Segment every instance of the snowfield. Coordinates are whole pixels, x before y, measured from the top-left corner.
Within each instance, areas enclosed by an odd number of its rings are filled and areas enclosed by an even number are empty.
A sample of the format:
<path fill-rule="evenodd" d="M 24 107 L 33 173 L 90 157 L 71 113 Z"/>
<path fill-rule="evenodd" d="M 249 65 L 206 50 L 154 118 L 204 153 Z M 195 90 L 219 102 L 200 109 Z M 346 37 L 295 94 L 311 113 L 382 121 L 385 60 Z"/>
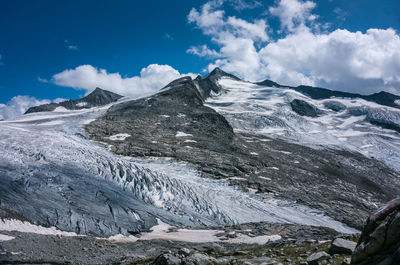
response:
<path fill-rule="evenodd" d="M 222 92 L 206 100 L 207 105 L 224 115 L 237 132 L 250 132 L 291 141 L 316 148 L 329 148 L 344 149 L 361 153 L 368 157 L 374 157 L 400 173 L 400 134 L 394 130 L 382 128 L 379 124 L 400 128 L 400 110 L 360 99 L 333 98 L 321 100 L 314 100 L 300 93 L 289 88 L 266 87 L 242 81 L 237 81 L 230 78 L 224 77 L 219 80 L 219 84 L 222 88 Z M 321 112 L 318 117 L 313 118 L 299 115 L 291 109 L 290 102 L 295 99 L 300 99 L 318 108 Z"/>
<path fill-rule="evenodd" d="M 231 224 L 263 221 L 312 225 L 330 227 L 341 232 L 352 233 L 357 231 L 311 208 L 270 196 L 272 200 L 261 201 L 250 194 L 239 191 L 228 185 L 227 181 L 200 178 L 198 171 L 189 164 L 168 159 L 149 159 L 124 157 L 113 154 L 102 144 L 90 140 L 83 128 L 84 124 L 102 115 L 109 106 L 99 108 L 71 111 L 59 109 L 55 111 L 28 114 L 14 120 L 0 122 L 0 169 L 2 173 L 0 180 L 0 190 L 3 206 L 22 214 L 36 225 L 53 226 L 60 230 L 82 234 L 92 233 L 104 237 L 114 236 L 119 234 L 128 235 L 130 231 L 139 231 L 150 228 L 158 224 L 157 218 L 167 224 L 175 226 L 193 226 Z M 177 137 L 188 136 L 181 133 Z"/>

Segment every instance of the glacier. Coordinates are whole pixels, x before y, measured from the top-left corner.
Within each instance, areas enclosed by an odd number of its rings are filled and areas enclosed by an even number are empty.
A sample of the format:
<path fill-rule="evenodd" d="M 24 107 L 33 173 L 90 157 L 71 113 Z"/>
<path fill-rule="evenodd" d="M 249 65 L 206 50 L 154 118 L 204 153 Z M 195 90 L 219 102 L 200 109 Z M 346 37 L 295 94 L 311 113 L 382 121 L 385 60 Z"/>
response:
<path fill-rule="evenodd" d="M 342 149 L 360 153 L 368 157 L 377 159 L 396 171 L 400 173 L 400 136 L 399 132 L 400 124 L 400 109 L 383 106 L 363 99 L 337 98 L 314 100 L 292 89 L 283 87 L 268 87 L 226 77 L 222 77 L 217 81 L 222 90 L 219 94 L 214 93 L 206 101 L 206 105 L 214 109 L 227 119 L 236 132 L 250 132 L 297 143 L 319 149 L 328 148 Z M 319 109 L 319 115 L 313 118 L 299 115 L 291 110 L 290 103 L 295 99 L 302 100 Z"/>
<path fill-rule="evenodd" d="M 234 188 L 225 180 L 202 179 L 196 168 L 188 163 L 175 161 L 168 158 L 160 159 L 125 157 L 114 154 L 108 149 L 106 144 L 90 140 L 84 129 L 85 125 L 104 114 L 111 105 L 80 110 L 67 110 L 59 107 L 53 111 L 28 114 L 13 120 L 0 121 L 0 206 L 11 210 L 35 224 L 50 227 L 79 234 L 91 234 L 99 236 L 127 235 L 149 230 L 153 226 L 157 225 L 158 219 L 170 225 L 185 227 L 233 224 L 262 221 L 310 225 L 330 227 L 340 232 L 353 233 L 357 231 L 333 219 L 314 209 L 272 196 L 270 200 L 261 200 L 253 195 Z M 128 136 L 117 136 L 122 141 Z M 119 101 L 130 100 L 126 98 Z"/>

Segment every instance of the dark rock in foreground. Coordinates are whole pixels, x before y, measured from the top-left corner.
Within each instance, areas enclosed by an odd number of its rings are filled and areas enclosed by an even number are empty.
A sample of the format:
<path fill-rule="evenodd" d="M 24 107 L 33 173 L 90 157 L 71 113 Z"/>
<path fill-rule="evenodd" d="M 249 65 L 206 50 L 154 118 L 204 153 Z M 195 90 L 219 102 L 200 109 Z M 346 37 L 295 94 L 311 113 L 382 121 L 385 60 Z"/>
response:
<path fill-rule="evenodd" d="M 356 246 L 356 243 L 352 241 L 347 240 L 340 238 L 338 238 L 334 240 L 330 248 L 329 253 L 330 254 L 332 255 L 337 254 L 347 254 L 351 255 L 353 252 Z"/>
<path fill-rule="evenodd" d="M 321 262 L 331 259 L 331 256 L 325 252 L 323 251 L 312 254 L 309 258 L 308 256 L 307 260 L 308 264 L 311 265 L 317 265 L 321 264 Z"/>
<path fill-rule="evenodd" d="M 122 97 L 122 96 L 112 92 L 104 90 L 100 88 L 96 88 L 95 90 L 88 95 L 80 99 L 64 101 L 59 103 L 54 103 L 46 104 L 29 108 L 25 113 L 26 114 L 37 112 L 49 111 L 53 111 L 58 107 L 63 107 L 70 110 L 75 110 L 89 108 L 106 105 L 116 101 Z"/>
<path fill-rule="evenodd" d="M 391 201 L 371 215 L 368 219 L 352 257 L 352 264 L 357 265 L 376 265 L 380 264 L 391 265 L 395 265 L 400 264 L 400 198 Z"/>

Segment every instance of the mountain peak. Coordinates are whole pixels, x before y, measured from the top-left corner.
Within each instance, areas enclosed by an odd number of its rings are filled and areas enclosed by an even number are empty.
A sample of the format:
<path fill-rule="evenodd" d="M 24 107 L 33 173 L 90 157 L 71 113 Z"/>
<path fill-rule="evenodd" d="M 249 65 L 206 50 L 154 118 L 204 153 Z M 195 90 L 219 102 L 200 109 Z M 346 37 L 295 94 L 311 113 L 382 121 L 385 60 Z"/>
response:
<path fill-rule="evenodd" d="M 239 80 L 241 79 L 237 77 L 222 70 L 221 68 L 217 67 L 207 75 L 206 78 L 213 78 L 218 79 L 222 77 L 229 77 L 235 80 Z"/>
<path fill-rule="evenodd" d="M 123 96 L 117 94 L 100 88 L 96 86 L 96 89 L 86 96 L 80 99 L 72 100 L 72 99 L 58 103 L 53 103 L 41 105 L 29 108 L 25 113 L 26 114 L 35 112 L 52 111 L 58 107 L 63 107 L 67 109 L 72 110 L 102 106 L 112 103 L 123 97 Z"/>

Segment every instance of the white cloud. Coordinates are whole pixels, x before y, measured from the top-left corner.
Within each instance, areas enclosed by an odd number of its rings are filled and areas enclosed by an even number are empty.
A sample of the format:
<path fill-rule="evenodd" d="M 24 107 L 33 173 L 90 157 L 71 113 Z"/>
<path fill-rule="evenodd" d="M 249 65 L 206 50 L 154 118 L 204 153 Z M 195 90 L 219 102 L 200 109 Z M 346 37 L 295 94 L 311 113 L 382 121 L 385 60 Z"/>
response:
<path fill-rule="evenodd" d="M 123 77 L 118 73 L 109 73 L 104 69 L 99 69 L 90 65 L 83 65 L 79 66 L 74 69 L 68 69 L 52 76 L 51 82 L 61 86 L 70 87 L 77 89 L 82 89 L 90 92 L 98 87 L 117 93 L 121 95 L 128 96 L 135 98 L 146 96 L 155 93 L 170 82 L 183 76 L 175 69 L 168 65 L 152 64 L 142 69 L 139 76 L 129 77 Z M 186 74 L 188 75 L 195 76 L 194 74 Z"/>
<path fill-rule="evenodd" d="M 207 66 L 209 70 L 217 66 L 248 80 L 256 81 L 268 78 L 283 84 L 292 85 L 306 84 L 323 86 L 339 90 L 368 94 L 383 90 L 394 93 L 400 94 L 400 37 L 394 29 L 370 29 L 365 32 L 351 32 L 347 30 L 334 30 L 330 32 L 320 32 L 320 24 L 315 20 L 318 16 L 311 13 L 312 9 L 316 6 L 314 2 L 297 0 L 281 0 L 268 10 L 271 14 L 279 17 L 284 35 L 276 40 L 271 40 L 265 32 L 269 28 L 265 20 L 251 22 L 235 17 L 226 17 L 225 12 L 216 5 L 203 5 L 199 11 L 193 8 L 188 17 L 189 23 L 194 23 L 220 47 L 214 53 L 216 58 Z M 197 55 L 203 56 L 208 51 L 197 50 Z"/>
<path fill-rule="evenodd" d="M 235 9 L 239 11 L 242 10 L 248 9 L 252 9 L 257 8 L 262 6 L 262 3 L 259 1 L 254 1 L 236 0 L 230 0 L 229 2 L 233 7 Z"/>
<path fill-rule="evenodd" d="M 214 50 L 210 49 L 207 45 L 201 45 L 197 46 L 193 46 L 188 49 L 187 52 L 188 53 L 200 56 L 201 57 L 206 57 L 213 58 L 220 57 L 220 54 Z"/>
<path fill-rule="evenodd" d="M 0 120 L 3 119 L 8 120 L 6 119 L 11 119 L 23 114 L 28 108 L 39 105 L 51 103 L 51 101 L 49 100 L 39 100 L 33 97 L 27 96 L 23 96 L 19 95 L 14 97 L 6 104 L 0 104 Z"/>
<path fill-rule="evenodd" d="M 209 2 L 203 5 L 200 12 L 194 8 L 191 10 L 188 16 L 188 20 L 190 23 L 194 23 L 202 30 L 204 34 L 211 36 L 215 42 L 220 43 L 232 38 L 233 37 L 250 39 L 254 41 L 264 41 L 268 40 L 268 36 L 266 32 L 267 25 L 264 19 L 255 20 L 254 22 L 248 22 L 245 20 L 231 16 L 225 19 L 225 12 L 222 10 L 215 10 L 214 8 L 219 6 L 214 0 L 213 2 Z"/>
<path fill-rule="evenodd" d="M 317 16 L 310 13 L 316 6 L 315 2 L 309 1 L 305 1 L 305 2 L 297 0 L 280 0 L 277 6 L 271 7 L 269 8 L 269 12 L 274 16 L 279 17 L 281 24 L 281 28 L 286 29 L 290 31 L 294 31 L 298 26 L 304 26 L 307 21 L 311 21 L 316 20 Z"/>

